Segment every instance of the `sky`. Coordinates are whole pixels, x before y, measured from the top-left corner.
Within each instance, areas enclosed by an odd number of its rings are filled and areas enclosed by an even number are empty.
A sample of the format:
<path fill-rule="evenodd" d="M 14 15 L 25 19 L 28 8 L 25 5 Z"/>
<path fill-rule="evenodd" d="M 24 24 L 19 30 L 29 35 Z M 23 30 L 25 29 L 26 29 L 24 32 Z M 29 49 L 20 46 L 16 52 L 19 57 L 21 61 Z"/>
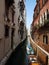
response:
<path fill-rule="evenodd" d="M 26 0 L 26 24 L 28 31 L 33 20 L 33 16 L 34 10 L 36 4 L 36 0 Z"/>

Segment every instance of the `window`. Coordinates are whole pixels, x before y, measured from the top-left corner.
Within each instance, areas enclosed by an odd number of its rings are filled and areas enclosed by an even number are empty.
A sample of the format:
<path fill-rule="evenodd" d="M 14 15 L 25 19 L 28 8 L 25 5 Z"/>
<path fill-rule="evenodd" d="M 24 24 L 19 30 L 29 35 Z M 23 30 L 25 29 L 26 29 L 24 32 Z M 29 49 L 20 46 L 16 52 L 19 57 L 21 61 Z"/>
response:
<path fill-rule="evenodd" d="M 14 35 L 15 28 L 12 28 L 12 32 L 11 33 L 13 37 Z"/>
<path fill-rule="evenodd" d="M 44 21 L 45 19 L 45 12 L 44 14 Z"/>
<path fill-rule="evenodd" d="M 41 15 L 40 17 L 40 24 L 44 23 L 43 22 L 43 19 Z"/>
<path fill-rule="evenodd" d="M 20 20 L 20 15 L 18 18 L 18 25 Z"/>
<path fill-rule="evenodd" d="M 47 11 L 45 11 L 45 20 L 47 20 Z"/>
<path fill-rule="evenodd" d="M 44 7 L 45 1 L 45 0 L 42 0 L 42 4 Z"/>
<path fill-rule="evenodd" d="M 47 8 L 47 19 L 49 19 L 49 13 Z"/>
<path fill-rule="evenodd" d="M 8 37 L 9 35 L 9 26 L 7 25 L 5 25 L 5 37 Z"/>
<path fill-rule="evenodd" d="M 43 21 L 44 23 L 44 14 L 42 15 Z"/>
<path fill-rule="evenodd" d="M 48 13 L 48 8 L 47 10 L 47 15 Z"/>
<path fill-rule="evenodd" d="M 40 11 L 40 3 L 38 6 L 38 14 Z"/>
<path fill-rule="evenodd" d="M 45 0 L 45 4 L 47 1 L 49 0 Z"/>
<path fill-rule="evenodd" d="M 43 35 L 43 43 L 48 44 L 48 36 L 47 35 Z"/>

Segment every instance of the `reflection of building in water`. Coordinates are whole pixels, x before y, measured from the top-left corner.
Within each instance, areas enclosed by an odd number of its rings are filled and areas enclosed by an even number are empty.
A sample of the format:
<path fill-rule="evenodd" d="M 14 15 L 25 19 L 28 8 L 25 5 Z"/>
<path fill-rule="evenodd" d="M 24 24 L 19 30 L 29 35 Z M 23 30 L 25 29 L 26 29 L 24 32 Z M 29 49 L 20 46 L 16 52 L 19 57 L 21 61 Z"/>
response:
<path fill-rule="evenodd" d="M 34 51 L 30 44 L 30 38 L 29 40 L 30 36 L 28 36 L 28 40 L 26 50 L 27 48 L 27 54 L 32 55 L 30 54 L 34 54 Z"/>
<path fill-rule="evenodd" d="M 28 35 L 28 47 L 30 47 L 30 40 Z"/>

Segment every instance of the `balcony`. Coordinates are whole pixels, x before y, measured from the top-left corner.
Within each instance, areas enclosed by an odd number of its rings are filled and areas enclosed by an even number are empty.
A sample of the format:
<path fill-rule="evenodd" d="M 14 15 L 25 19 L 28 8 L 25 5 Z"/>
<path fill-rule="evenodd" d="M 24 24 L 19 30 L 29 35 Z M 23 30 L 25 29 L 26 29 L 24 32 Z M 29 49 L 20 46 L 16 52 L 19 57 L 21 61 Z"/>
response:
<path fill-rule="evenodd" d="M 49 26 L 49 20 L 45 20 L 41 25 L 41 23 L 37 24 L 34 26 L 33 27 L 33 33 L 36 31 L 44 30 L 48 30 Z"/>
<path fill-rule="evenodd" d="M 41 29 L 42 28 L 43 29 L 45 27 L 45 28 L 48 28 L 49 25 L 49 14 L 47 14 L 47 19 L 44 20 L 42 23 L 40 23 L 37 25 L 37 24 L 35 26 L 37 29 Z M 39 22 L 40 22 L 40 21 Z"/>

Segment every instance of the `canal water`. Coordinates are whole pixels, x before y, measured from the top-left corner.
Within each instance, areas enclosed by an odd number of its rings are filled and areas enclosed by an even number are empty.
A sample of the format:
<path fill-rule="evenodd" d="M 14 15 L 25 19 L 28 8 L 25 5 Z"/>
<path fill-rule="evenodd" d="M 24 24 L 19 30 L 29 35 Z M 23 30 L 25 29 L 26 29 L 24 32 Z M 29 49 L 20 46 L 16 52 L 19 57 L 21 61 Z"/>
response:
<path fill-rule="evenodd" d="M 34 52 L 30 44 L 29 37 L 26 39 L 21 43 L 20 44 L 12 53 L 7 61 L 5 65 L 29 65 L 28 58 L 28 54 L 34 54 Z"/>
<path fill-rule="evenodd" d="M 34 51 L 30 44 L 30 39 L 28 35 L 27 42 L 27 47 L 26 45 L 27 54 L 31 55 L 34 54 Z"/>

